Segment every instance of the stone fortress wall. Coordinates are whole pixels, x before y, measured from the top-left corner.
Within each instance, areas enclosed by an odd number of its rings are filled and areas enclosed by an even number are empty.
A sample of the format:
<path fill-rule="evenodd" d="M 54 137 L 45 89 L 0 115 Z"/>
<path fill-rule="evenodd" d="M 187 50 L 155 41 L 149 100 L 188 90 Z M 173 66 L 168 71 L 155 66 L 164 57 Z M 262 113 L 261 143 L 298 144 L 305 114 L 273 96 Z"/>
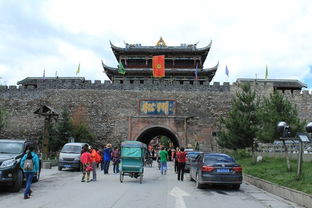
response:
<path fill-rule="evenodd" d="M 21 138 L 39 138 L 42 134 L 44 122 L 44 118 L 34 114 L 34 111 L 38 109 L 43 104 L 51 107 L 60 113 L 66 106 L 72 114 L 77 108 L 83 108 L 91 130 L 93 131 L 98 141 L 115 143 L 117 141 L 128 139 L 128 126 L 129 117 L 134 116 L 138 116 L 138 103 L 140 99 L 173 99 L 177 101 L 176 116 L 188 116 L 192 118 L 187 121 L 187 136 L 191 145 L 199 142 L 201 150 L 216 151 L 217 147 L 215 134 L 218 120 L 229 111 L 232 97 L 238 89 L 238 83 L 233 84 L 214 82 L 213 84 L 201 83 L 198 81 L 180 81 L 157 79 L 139 80 L 127 80 L 122 83 L 106 81 L 102 82 L 97 80 L 92 82 L 83 78 L 74 79 L 57 79 L 37 80 L 36 85 L 22 86 L 0 86 L 0 107 L 6 109 L 9 113 L 8 124 L 0 134 L 0 138 L 12 138 L 16 137 Z M 285 91 L 285 95 L 297 106 L 301 118 L 311 122 L 312 108 L 312 95 L 305 91 L 302 92 L 298 91 L 291 92 Z M 273 92 L 273 85 L 269 83 L 255 83 L 255 88 L 258 94 L 266 96 Z"/>

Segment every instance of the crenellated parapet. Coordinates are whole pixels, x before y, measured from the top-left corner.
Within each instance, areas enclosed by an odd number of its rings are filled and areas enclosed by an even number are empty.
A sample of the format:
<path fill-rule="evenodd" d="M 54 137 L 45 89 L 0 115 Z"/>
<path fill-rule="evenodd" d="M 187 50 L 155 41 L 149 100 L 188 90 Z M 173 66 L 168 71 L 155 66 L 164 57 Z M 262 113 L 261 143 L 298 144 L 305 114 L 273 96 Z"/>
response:
<path fill-rule="evenodd" d="M 126 79 L 113 82 L 106 80 L 103 82 L 100 80 L 96 80 L 93 82 L 90 80 L 86 80 L 82 77 L 76 78 L 75 77 L 71 78 L 45 78 L 47 79 L 32 77 L 30 77 L 18 82 L 19 86 L 0 86 L 0 91 L 20 90 L 35 90 L 58 89 L 83 89 L 106 90 L 152 90 L 175 91 L 218 91 L 222 92 L 226 91 L 230 91 L 231 85 L 227 82 L 224 83 L 216 82 L 211 83 L 197 80 L 185 80 L 163 79 Z"/>

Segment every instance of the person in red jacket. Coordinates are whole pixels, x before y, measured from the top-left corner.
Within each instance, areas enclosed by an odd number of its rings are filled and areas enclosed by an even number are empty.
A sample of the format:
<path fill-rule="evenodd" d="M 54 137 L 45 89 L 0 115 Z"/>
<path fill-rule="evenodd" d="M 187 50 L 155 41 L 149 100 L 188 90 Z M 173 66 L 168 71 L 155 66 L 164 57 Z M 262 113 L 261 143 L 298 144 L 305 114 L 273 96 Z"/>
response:
<path fill-rule="evenodd" d="M 187 153 L 185 152 L 184 151 L 184 147 L 181 147 L 180 151 L 176 153 L 177 160 L 178 164 L 177 168 L 178 170 L 178 180 L 179 180 L 183 181 L 184 173 L 185 165 L 186 161 L 186 157 Z"/>
<path fill-rule="evenodd" d="M 90 172 L 92 169 L 91 162 L 92 164 L 91 154 L 89 152 L 89 148 L 85 146 L 82 151 L 82 153 L 80 159 L 81 162 L 83 166 L 83 174 L 81 182 L 85 182 L 85 175 L 87 175 L 87 182 L 90 182 Z"/>
<path fill-rule="evenodd" d="M 96 175 L 97 161 L 96 162 L 97 158 L 97 154 L 98 154 L 95 148 L 91 148 L 91 158 L 92 164 L 91 162 L 93 176 L 92 179 L 92 181 L 96 181 Z"/>

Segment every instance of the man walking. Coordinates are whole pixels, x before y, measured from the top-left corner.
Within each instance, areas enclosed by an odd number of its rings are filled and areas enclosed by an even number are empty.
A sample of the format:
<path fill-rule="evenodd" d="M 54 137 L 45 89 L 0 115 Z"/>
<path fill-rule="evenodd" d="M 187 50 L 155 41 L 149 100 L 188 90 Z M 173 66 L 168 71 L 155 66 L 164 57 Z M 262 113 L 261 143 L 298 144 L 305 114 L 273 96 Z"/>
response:
<path fill-rule="evenodd" d="M 168 152 L 163 148 L 165 147 L 162 147 L 160 153 L 159 151 L 160 161 L 160 168 L 161 174 L 165 174 L 166 175 L 167 168 Z"/>
<path fill-rule="evenodd" d="M 107 144 L 103 154 L 104 166 L 104 174 L 108 174 L 110 162 L 112 157 L 111 156 L 112 150 L 112 146 L 111 144 Z"/>

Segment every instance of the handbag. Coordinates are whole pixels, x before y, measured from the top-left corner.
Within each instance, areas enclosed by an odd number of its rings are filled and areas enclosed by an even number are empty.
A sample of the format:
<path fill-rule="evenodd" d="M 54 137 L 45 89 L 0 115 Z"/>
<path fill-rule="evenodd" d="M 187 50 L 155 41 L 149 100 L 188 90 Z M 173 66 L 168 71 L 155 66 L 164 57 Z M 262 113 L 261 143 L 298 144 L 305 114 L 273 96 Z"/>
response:
<path fill-rule="evenodd" d="M 88 172 L 93 170 L 94 169 L 90 166 L 87 166 L 86 168 L 86 172 L 87 170 Z"/>

